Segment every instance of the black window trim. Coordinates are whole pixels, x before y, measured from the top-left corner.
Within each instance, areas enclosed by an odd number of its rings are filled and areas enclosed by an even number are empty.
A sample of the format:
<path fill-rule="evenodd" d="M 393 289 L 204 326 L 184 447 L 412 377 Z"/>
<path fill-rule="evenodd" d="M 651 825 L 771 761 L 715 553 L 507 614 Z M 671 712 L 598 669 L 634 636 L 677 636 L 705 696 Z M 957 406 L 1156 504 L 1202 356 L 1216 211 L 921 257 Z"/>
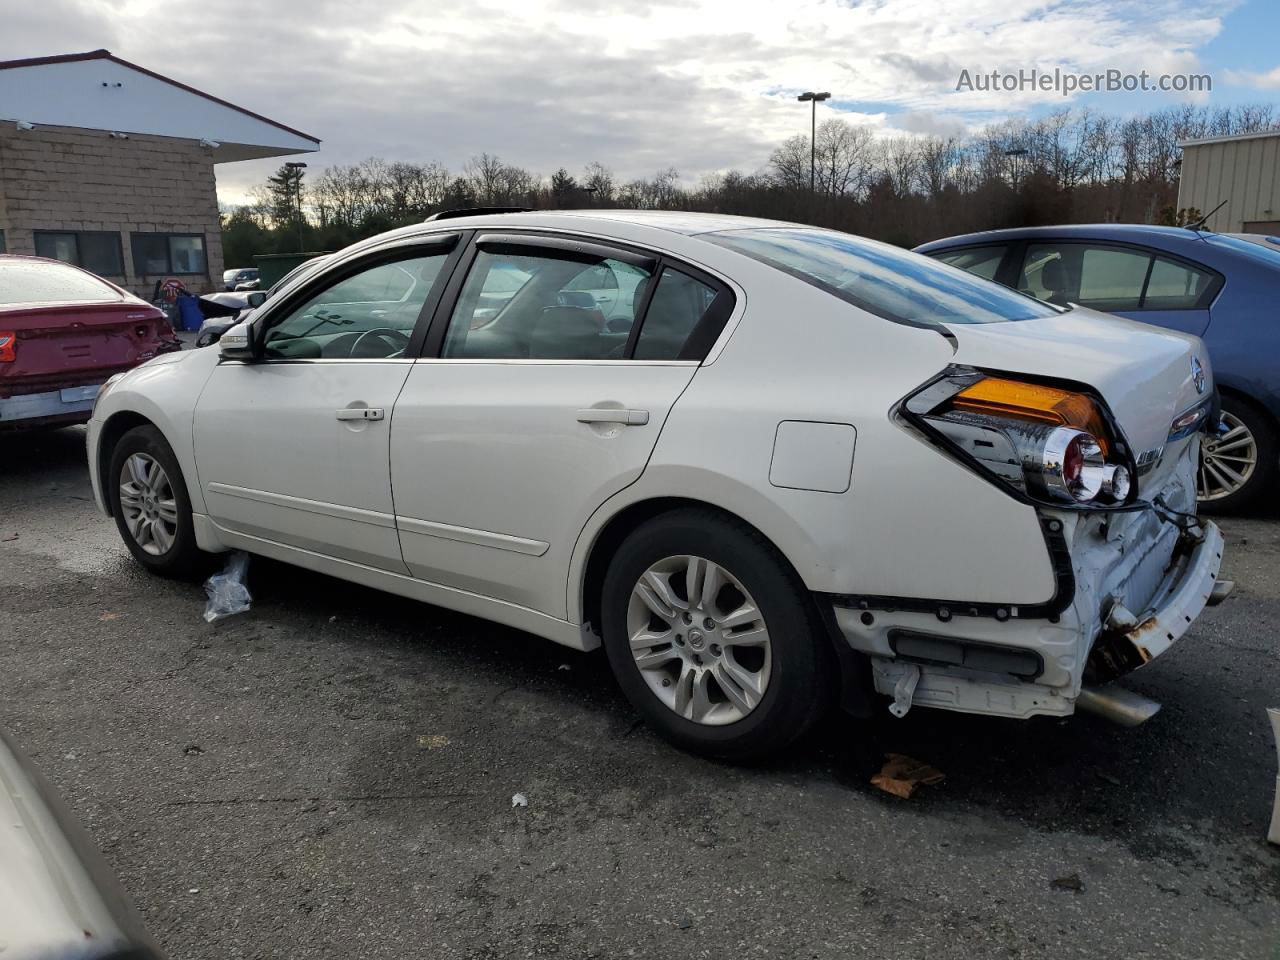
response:
<path fill-rule="evenodd" d="M 69 264 L 99 276 L 124 278 L 128 277 L 124 254 L 121 231 L 42 228 L 32 230 L 32 242 L 34 247 L 41 236 L 71 236 L 75 238 L 76 248 L 76 262 Z M 120 269 L 119 273 L 99 273 L 83 264 L 81 236 L 114 236 Z"/>
<path fill-rule="evenodd" d="M 1221 272 L 1205 264 L 1163 249 L 1134 242 L 1111 240 L 1098 240 L 1078 237 L 1039 236 L 1023 238 L 1014 245 L 1018 247 L 1018 256 L 1009 266 L 1009 274 L 998 282 L 1016 290 L 1017 278 L 1025 261 L 1025 251 L 1032 245 L 1062 245 L 1071 244 L 1116 249 L 1144 254 L 1150 257 L 1137 308 L 1105 311 L 1117 313 L 1150 312 L 1177 312 L 1209 309 L 1225 284 L 1225 277 Z M 1194 305 L 1181 307 L 1149 307 L 1145 305 L 1147 287 L 1156 256 L 1211 276 L 1211 280 Z M 946 250 L 931 251 L 929 255 L 961 249 L 957 247 Z M 997 271 L 997 279 L 1005 268 L 1003 263 L 1001 269 Z"/>
<path fill-rule="evenodd" d="M 550 250 L 591 263 L 612 259 L 653 271 L 640 309 L 634 319 L 623 357 L 611 360 L 523 360 L 519 358 L 492 361 L 510 363 L 632 363 L 659 365 L 675 362 L 704 362 L 733 315 L 737 298 L 731 287 L 721 279 L 680 259 L 608 238 L 537 229 L 479 228 L 464 243 L 465 251 L 454 266 L 445 288 L 435 304 L 420 345 L 415 340 L 409 347 L 416 358 L 458 362 L 474 362 L 464 358 L 447 358 L 442 355 L 445 336 L 456 304 L 480 249 L 490 247 L 527 251 Z M 686 341 L 680 356 L 674 360 L 634 360 L 634 350 L 662 273 L 668 267 L 707 285 L 716 291 L 716 296 Z"/>
<path fill-rule="evenodd" d="M 362 249 L 334 263 L 326 264 L 279 300 L 253 316 L 253 351 L 256 361 L 274 363 L 302 363 L 335 362 L 321 358 L 267 358 L 263 355 L 267 331 L 292 315 L 295 309 L 322 291 L 373 267 L 447 251 L 448 256 L 420 311 L 402 359 L 411 360 L 417 357 L 426 332 L 427 324 L 449 283 L 463 252 L 467 249 L 468 231 L 417 236 L 368 249 Z M 376 362 L 376 358 L 369 358 L 366 362 Z"/>
<path fill-rule="evenodd" d="M 209 277 L 208 239 L 206 233 L 196 232 L 168 231 L 130 231 L 130 245 L 135 279 L 142 281 L 148 277 L 170 276 Z M 202 271 L 178 271 L 173 269 L 173 259 L 172 248 L 168 241 L 173 238 L 197 238 L 201 240 L 205 263 Z M 158 272 L 151 272 L 140 269 L 145 265 L 140 262 L 138 252 L 134 247 L 136 237 L 165 237 L 167 270 Z"/>

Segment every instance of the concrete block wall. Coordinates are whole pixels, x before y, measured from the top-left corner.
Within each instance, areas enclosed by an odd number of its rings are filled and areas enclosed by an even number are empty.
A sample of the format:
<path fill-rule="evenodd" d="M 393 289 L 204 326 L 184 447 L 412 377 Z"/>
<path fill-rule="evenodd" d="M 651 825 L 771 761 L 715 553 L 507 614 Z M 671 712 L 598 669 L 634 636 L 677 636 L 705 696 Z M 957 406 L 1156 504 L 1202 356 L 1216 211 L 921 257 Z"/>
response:
<path fill-rule="evenodd" d="M 0 229 L 4 229 L 8 253 L 35 254 L 34 231 L 43 230 L 119 231 L 125 275 L 107 278 L 148 299 L 156 281 L 166 275 L 136 275 L 130 237 L 135 232 L 198 234 L 204 237 L 207 271 L 202 276 L 177 275 L 196 294 L 219 289 L 223 263 L 212 148 L 201 147 L 197 141 L 129 133 L 127 139 L 112 138 L 107 131 L 41 126 L 29 131 L 17 130 L 15 124 L 0 125 Z"/>

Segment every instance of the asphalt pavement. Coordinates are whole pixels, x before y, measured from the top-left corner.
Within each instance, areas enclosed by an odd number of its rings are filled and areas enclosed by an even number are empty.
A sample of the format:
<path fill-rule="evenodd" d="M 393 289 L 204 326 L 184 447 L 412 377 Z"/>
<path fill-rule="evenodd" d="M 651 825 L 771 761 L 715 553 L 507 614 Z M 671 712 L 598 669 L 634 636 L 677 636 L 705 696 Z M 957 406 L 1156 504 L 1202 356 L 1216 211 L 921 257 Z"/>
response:
<path fill-rule="evenodd" d="M 755 767 L 724 766 L 677 752 L 647 731 L 614 686 L 602 654 L 578 654 L 522 633 L 263 560 L 250 564 L 251 612 L 206 625 L 202 586 L 150 578 L 131 562 L 111 522 L 92 505 L 80 428 L 0 438 L 0 722 L 36 761 L 98 843 L 154 933 L 176 960 L 251 958 L 765 957 L 1280 958 L 1280 850 L 1265 843 L 1277 762 L 1263 708 L 1279 705 L 1280 527 L 1276 517 L 1228 520 L 1224 574 L 1238 580 L 1236 595 L 1204 616 L 1167 655 L 1130 677 L 1128 685 L 1166 705 L 1144 728 L 1123 730 L 1094 717 L 1013 722 L 914 709 L 905 719 L 833 720 L 783 761 Z M 868 783 L 891 751 L 934 765 L 947 779 L 902 801 Z"/>

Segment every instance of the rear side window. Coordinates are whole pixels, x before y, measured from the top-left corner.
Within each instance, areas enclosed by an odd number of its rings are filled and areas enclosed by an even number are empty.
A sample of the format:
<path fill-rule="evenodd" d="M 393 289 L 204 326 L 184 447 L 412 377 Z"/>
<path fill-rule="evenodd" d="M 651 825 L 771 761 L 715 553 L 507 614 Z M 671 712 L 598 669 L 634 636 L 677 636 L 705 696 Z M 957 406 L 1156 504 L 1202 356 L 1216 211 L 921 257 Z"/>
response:
<path fill-rule="evenodd" d="M 1006 245 L 991 245 L 929 254 L 937 260 L 959 268 L 987 280 L 994 280 L 1007 249 Z"/>
<path fill-rule="evenodd" d="M 551 249 L 526 254 L 479 249 L 449 323 L 442 355 L 447 358 L 491 359 L 624 360 L 637 309 L 642 306 L 644 285 L 652 280 L 650 272 L 641 267 L 609 258 L 592 263 Z"/>
<path fill-rule="evenodd" d="M 1192 309 L 1202 306 L 1216 279 L 1215 273 L 1142 249 L 1092 243 L 1064 242 L 1030 243 L 1026 250 L 1018 281 L 1019 290 L 1056 305 L 1076 303 L 1098 310 L 1115 312 Z"/>
<path fill-rule="evenodd" d="M 636 343 L 634 358 L 638 360 L 673 360 L 680 359 L 689 340 L 700 322 L 707 314 L 717 296 L 717 290 L 677 270 L 668 268 L 663 271 L 647 312 Z"/>
<path fill-rule="evenodd" d="M 67 302 L 106 302 L 118 300 L 118 295 L 114 289 L 81 270 L 55 263 L 44 263 L 18 259 L 0 260 L 0 305 L 10 305 Z"/>
<path fill-rule="evenodd" d="M 843 233 L 810 228 L 763 228 L 703 234 L 701 238 L 746 255 L 808 283 L 877 316 L 906 325 L 933 327 L 943 324 L 991 323 L 1055 316 L 1058 310 L 926 256 Z"/>
<path fill-rule="evenodd" d="M 1196 269 L 1186 264 L 1160 257 L 1156 257 L 1151 269 L 1142 303 L 1144 309 L 1166 310 L 1171 309 L 1190 309 L 1199 306 L 1214 277 L 1206 271 Z"/>

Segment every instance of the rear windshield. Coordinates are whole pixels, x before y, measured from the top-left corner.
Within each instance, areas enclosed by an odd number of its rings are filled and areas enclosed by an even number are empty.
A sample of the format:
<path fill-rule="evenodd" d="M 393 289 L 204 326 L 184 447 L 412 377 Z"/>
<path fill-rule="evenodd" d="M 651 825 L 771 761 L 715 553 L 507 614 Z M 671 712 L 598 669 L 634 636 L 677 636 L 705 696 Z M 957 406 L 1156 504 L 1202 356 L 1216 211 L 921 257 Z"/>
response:
<path fill-rule="evenodd" d="M 111 302 L 119 299 L 116 291 L 95 277 L 76 268 L 59 263 L 0 257 L 0 306 L 62 302 Z"/>
<path fill-rule="evenodd" d="M 746 255 L 800 279 L 877 316 L 903 324 L 934 327 L 940 324 L 976 324 L 1052 317 L 1063 311 L 1040 301 L 919 254 L 839 232 L 808 228 L 764 228 L 701 234 L 702 238 Z"/>
<path fill-rule="evenodd" d="M 1267 238 L 1266 242 L 1261 243 L 1232 236 L 1216 235 L 1206 235 L 1205 239 L 1212 245 L 1226 248 L 1263 262 L 1271 266 L 1280 268 L 1280 238 Z"/>

